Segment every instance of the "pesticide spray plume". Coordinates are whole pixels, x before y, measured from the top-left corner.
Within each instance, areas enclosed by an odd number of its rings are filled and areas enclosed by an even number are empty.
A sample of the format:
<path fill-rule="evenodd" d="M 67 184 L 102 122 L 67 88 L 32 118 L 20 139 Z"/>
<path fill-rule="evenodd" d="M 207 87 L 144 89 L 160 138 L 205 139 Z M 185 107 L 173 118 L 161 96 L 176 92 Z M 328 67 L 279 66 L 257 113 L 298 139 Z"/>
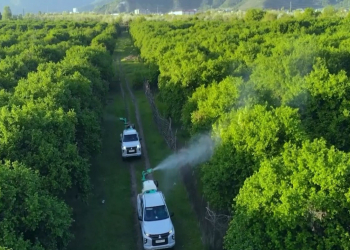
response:
<path fill-rule="evenodd" d="M 192 138 L 187 147 L 181 149 L 175 153 L 171 155 L 164 160 L 157 166 L 152 171 L 163 170 L 167 170 L 180 168 L 186 166 L 195 166 L 199 164 L 203 163 L 209 160 L 212 156 L 215 148 L 219 142 L 219 140 L 211 137 L 210 133 L 205 134 L 201 134 Z"/>

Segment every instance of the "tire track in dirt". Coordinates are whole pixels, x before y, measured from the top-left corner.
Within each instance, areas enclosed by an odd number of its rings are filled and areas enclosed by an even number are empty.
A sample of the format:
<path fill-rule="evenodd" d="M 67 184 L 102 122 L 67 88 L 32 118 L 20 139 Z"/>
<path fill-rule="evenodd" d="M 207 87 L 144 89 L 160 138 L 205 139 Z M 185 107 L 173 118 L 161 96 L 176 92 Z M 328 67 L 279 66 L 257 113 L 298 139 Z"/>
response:
<path fill-rule="evenodd" d="M 127 78 L 125 78 L 125 83 L 133 104 L 134 105 L 135 113 L 139 130 L 139 132 L 141 135 L 142 139 L 141 143 L 142 145 L 142 149 L 145 161 L 145 168 L 147 169 L 151 168 L 150 160 L 149 159 L 147 150 L 146 145 L 143 129 L 140 113 L 139 112 L 137 100 L 134 95 L 131 89 Z M 148 179 L 153 179 L 153 175 L 151 174 L 147 175 L 149 176 Z"/>
<path fill-rule="evenodd" d="M 137 246 L 138 250 L 143 250 L 142 244 L 142 240 L 139 223 L 137 212 L 137 188 L 135 171 L 135 167 L 133 163 L 130 163 L 129 170 L 130 170 L 132 197 L 131 195 L 132 202 L 134 209 L 135 230 L 137 237 Z M 117 64 L 119 73 L 118 75 L 119 81 L 119 85 L 126 111 L 128 120 L 130 120 L 130 112 L 129 107 L 126 101 L 125 92 L 123 87 L 123 83 L 121 77 L 122 75 L 124 79 L 126 79 L 122 72 L 121 63 L 120 64 L 120 59 L 118 56 L 117 60 Z"/>

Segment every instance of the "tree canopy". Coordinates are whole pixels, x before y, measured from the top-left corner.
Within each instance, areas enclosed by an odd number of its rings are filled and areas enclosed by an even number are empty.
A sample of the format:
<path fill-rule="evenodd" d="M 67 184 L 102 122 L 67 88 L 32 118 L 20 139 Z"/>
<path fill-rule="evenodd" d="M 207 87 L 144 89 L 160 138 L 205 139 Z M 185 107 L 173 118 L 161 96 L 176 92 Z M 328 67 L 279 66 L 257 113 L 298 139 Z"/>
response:
<path fill-rule="evenodd" d="M 2 19 L 5 20 L 10 20 L 12 17 L 12 12 L 9 6 L 5 6 L 3 10 Z"/>
<path fill-rule="evenodd" d="M 348 212 L 350 207 L 349 196 L 349 184 L 348 180 L 350 172 L 349 163 L 349 153 L 342 152 L 332 147 L 327 149 L 325 140 L 317 140 L 311 142 L 306 140 L 300 148 L 288 142 L 284 147 L 282 155 L 262 161 L 259 171 L 247 179 L 239 194 L 236 198 L 235 212 L 225 239 L 226 249 L 297 249 L 347 249 L 350 242 L 348 230 L 349 217 Z"/>
<path fill-rule="evenodd" d="M 119 23 L 55 21 L 41 21 L 29 19 L 25 21 L 17 20 L 7 20 L 0 24 L 0 191 L 0 249 L 57 250 L 65 249 L 73 236 L 70 230 L 73 222 L 71 209 L 62 198 L 69 189 L 75 188 L 83 199 L 87 198 L 91 189 L 89 173 L 90 158 L 99 152 L 101 145 L 101 128 L 102 112 L 110 82 L 115 80 L 111 54 L 114 49 L 115 40 L 120 32 Z M 10 19 L 9 12 L 3 11 L 3 19 Z"/>
<path fill-rule="evenodd" d="M 232 218 L 225 239 L 225 248 L 229 250 L 242 249 L 348 249 L 350 238 L 347 225 L 350 218 L 347 212 L 349 208 L 347 179 L 350 168 L 348 153 L 350 149 L 349 112 L 350 36 L 348 31 L 350 16 L 342 17 L 338 11 L 328 8 L 322 13 L 309 8 L 293 16 L 285 14 L 278 16 L 271 12 L 254 9 L 249 10 L 242 19 L 235 17 L 208 19 L 202 15 L 169 21 L 137 19 L 131 22 L 130 31 L 144 61 L 151 66 L 158 68 L 158 80 L 152 83 L 152 87 L 157 89 L 157 101 L 161 103 L 163 116 L 170 117 L 190 135 L 212 130 L 213 136 L 221 137 L 221 143 L 215 150 L 212 159 L 199 167 L 201 186 L 210 207 L 231 214 Z"/>

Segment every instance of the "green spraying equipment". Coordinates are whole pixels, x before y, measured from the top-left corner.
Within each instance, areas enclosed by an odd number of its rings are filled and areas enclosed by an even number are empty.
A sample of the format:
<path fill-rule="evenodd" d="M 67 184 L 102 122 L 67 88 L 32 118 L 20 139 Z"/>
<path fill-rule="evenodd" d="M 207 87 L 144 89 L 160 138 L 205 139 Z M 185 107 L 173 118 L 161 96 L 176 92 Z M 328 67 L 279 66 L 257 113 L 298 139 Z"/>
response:
<path fill-rule="evenodd" d="M 142 182 L 146 181 L 146 175 L 147 175 L 153 172 L 154 170 L 151 168 L 148 169 L 144 171 L 142 171 Z"/>
<path fill-rule="evenodd" d="M 128 125 L 127 118 L 120 117 L 119 120 L 124 121 L 124 124 L 125 126 Z"/>
<path fill-rule="evenodd" d="M 150 174 L 150 173 L 154 172 L 154 169 L 150 168 L 151 169 L 148 169 L 142 172 L 143 191 L 143 192 L 148 193 L 156 193 L 157 191 L 158 185 L 158 181 L 154 180 L 153 181 L 153 182 L 155 186 L 155 188 L 151 187 L 153 188 L 148 187 L 146 188 L 145 184 L 149 182 L 150 181 L 152 180 L 146 180 L 146 175 Z"/>
<path fill-rule="evenodd" d="M 135 125 L 134 124 L 130 124 L 127 120 L 127 118 L 120 117 L 119 120 L 124 122 L 124 125 L 126 129 L 135 129 Z"/>

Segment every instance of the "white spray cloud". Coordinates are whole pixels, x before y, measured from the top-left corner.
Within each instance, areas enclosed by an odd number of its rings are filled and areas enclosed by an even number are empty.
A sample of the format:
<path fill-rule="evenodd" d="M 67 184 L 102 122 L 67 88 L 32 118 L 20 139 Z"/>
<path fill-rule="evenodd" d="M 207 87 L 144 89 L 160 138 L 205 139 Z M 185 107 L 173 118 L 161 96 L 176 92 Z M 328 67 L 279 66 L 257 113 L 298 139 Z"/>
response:
<path fill-rule="evenodd" d="M 181 149 L 177 152 L 171 155 L 164 160 L 157 166 L 153 169 L 154 171 L 159 170 L 167 170 L 180 168 L 186 166 L 195 166 L 199 164 L 203 163 L 209 160 L 212 156 L 215 148 L 219 142 L 218 140 L 211 137 L 209 133 L 207 134 L 203 134 L 196 136 L 192 138 L 187 147 Z"/>

